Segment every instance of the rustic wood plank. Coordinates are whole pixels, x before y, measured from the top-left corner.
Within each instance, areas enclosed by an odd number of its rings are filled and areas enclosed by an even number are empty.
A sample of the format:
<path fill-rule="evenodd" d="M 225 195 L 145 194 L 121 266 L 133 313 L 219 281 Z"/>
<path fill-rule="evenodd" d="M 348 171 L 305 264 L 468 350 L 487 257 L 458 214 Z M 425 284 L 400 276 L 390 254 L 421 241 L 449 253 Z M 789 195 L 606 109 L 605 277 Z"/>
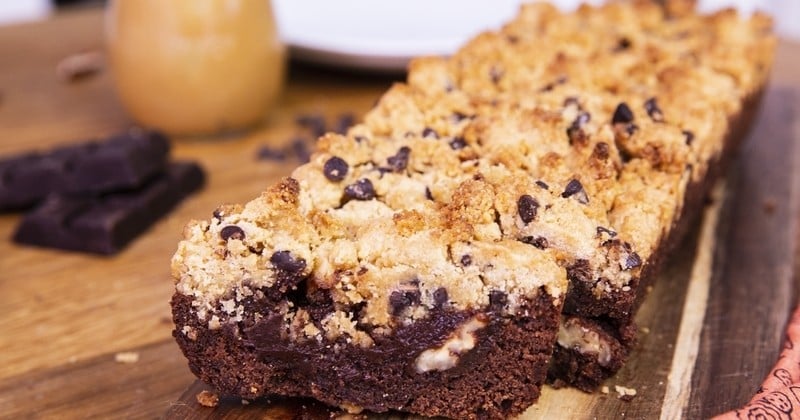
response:
<path fill-rule="evenodd" d="M 800 91 L 784 89 L 769 90 L 760 117 L 749 140 L 745 144 L 730 176 L 730 182 L 734 191 L 730 219 L 726 224 L 729 230 L 720 241 L 697 364 L 691 383 L 692 393 L 687 413 L 690 418 L 705 418 L 741 406 L 750 399 L 778 356 L 784 335 L 784 326 L 796 302 L 795 259 L 797 248 L 798 217 L 800 213 L 800 156 L 796 143 L 800 135 Z"/>
<path fill-rule="evenodd" d="M 139 356 L 138 362 L 129 364 L 115 362 L 115 354 L 105 354 L 80 362 L 70 363 L 56 368 L 40 370 L 0 381 L 0 417 L 9 418 L 155 418 L 167 410 L 191 380 L 192 376 L 181 353 L 172 340 L 166 340 L 139 348 L 133 349 Z"/>

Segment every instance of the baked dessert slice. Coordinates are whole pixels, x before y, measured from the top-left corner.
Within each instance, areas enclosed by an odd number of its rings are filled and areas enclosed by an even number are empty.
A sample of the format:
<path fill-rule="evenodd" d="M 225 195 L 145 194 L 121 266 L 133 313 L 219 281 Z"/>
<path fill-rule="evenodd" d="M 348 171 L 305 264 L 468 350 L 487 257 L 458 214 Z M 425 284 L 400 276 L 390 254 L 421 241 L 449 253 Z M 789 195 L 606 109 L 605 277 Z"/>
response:
<path fill-rule="evenodd" d="M 364 408 L 378 412 L 394 409 L 433 416 L 498 418 L 517 414 L 535 401 L 545 378 L 566 288 L 566 275 L 550 253 L 518 242 L 486 239 L 483 231 L 498 230 L 493 217 L 500 193 L 486 180 L 468 180 L 456 189 L 451 205 L 436 207 L 424 197 L 419 209 L 395 211 L 374 198 L 375 190 L 366 177 L 352 183 L 337 182 L 340 198 L 347 202 L 338 208 L 321 210 L 316 200 L 325 200 L 325 189 L 300 170 L 246 205 L 219 208 L 210 221 L 190 223 L 172 263 L 178 289 L 172 301 L 177 341 L 188 358 L 192 372 L 222 393 L 249 398 L 271 395 L 306 396 L 356 412 Z M 349 171 L 328 159 L 325 174 L 334 180 Z"/>
<path fill-rule="evenodd" d="M 411 65 L 408 83 L 395 85 L 369 114 L 345 135 L 325 135 L 316 154 L 286 180 L 246 206 L 221 207 L 210 221 L 191 222 L 173 260 L 175 336 L 197 375 L 223 392 L 250 398 L 270 394 L 310 396 L 337 406 L 383 411 L 391 409 L 455 417 L 502 417 L 518 413 L 535 400 L 552 349 L 551 379 L 590 389 L 621 366 L 635 339 L 634 314 L 667 251 L 700 205 L 705 191 L 747 123 L 747 116 L 765 83 L 774 43 L 764 17 L 743 20 L 729 12 L 703 17 L 678 8 L 666 10 L 650 3 L 620 3 L 563 14 L 544 4 L 529 5 L 501 32 L 482 34 L 449 59 L 421 59 Z M 734 56 L 737 50 L 747 51 L 747 61 Z"/>

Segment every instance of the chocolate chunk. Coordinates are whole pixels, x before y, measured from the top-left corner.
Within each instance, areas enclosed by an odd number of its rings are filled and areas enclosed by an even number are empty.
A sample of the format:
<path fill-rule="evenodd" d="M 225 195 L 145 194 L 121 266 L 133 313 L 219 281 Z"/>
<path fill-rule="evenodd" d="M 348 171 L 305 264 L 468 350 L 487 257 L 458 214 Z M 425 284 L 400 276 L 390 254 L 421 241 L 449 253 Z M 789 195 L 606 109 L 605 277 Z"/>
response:
<path fill-rule="evenodd" d="M 641 266 L 642 262 L 638 254 L 634 252 L 630 252 L 625 259 L 621 266 L 623 270 L 629 270 Z"/>
<path fill-rule="evenodd" d="M 471 255 L 467 254 L 463 254 L 460 260 L 462 266 L 468 266 L 472 264 L 472 259 Z"/>
<path fill-rule="evenodd" d="M 407 307 L 418 305 L 420 302 L 421 295 L 418 289 L 412 290 L 396 290 L 391 293 L 389 298 L 389 302 L 391 310 L 391 314 L 394 316 L 399 316 Z"/>
<path fill-rule="evenodd" d="M 646 110 L 651 119 L 656 122 L 663 122 L 664 120 L 663 112 L 661 110 L 658 105 L 655 97 L 654 97 L 647 100 L 644 104 Z"/>
<path fill-rule="evenodd" d="M 275 269 L 290 274 L 300 274 L 306 267 L 306 263 L 305 259 L 293 256 L 290 251 L 283 250 L 274 252 L 270 259 L 270 261 Z"/>
<path fill-rule="evenodd" d="M 536 185 L 543 189 L 548 190 L 549 190 L 549 185 L 544 182 L 540 180 L 535 181 Z"/>
<path fill-rule="evenodd" d="M 685 144 L 687 145 L 691 145 L 693 141 L 695 136 L 693 132 L 689 130 L 683 130 L 682 132 L 685 137 Z"/>
<path fill-rule="evenodd" d="M 426 186 L 425 191 L 425 196 L 427 200 L 433 201 L 434 199 L 431 191 L 429 187 Z"/>
<path fill-rule="evenodd" d="M 223 240 L 227 241 L 231 239 L 239 240 L 243 240 L 246 236 L 244 231 L 238 226 L 234 225 L 229 225 L 222 228 L 220 232 L 220 236 Z"/>
<path fill-rule="evenodd" d="M 489 304 L 492 311 L 497 312 L 502 312 L 505 308 L 508 302 L 508 295 L 504 291 L 496 290 L 492 290 L 489 295 Z"/>
<path fill-rule="evenodd" d="M 326 178 L 331 181 L 336 182 L 342 181 L 346 176 L 349 170 L 349 166 L 345 160 L 337 156 L 333 156 L 327 160 L 324 164 L 323 168 L 323 172 Z"/>
<path fill-rule="evenodd" d="M 441 307 L 445 305 L 449 300 L 449 296 L 447 290 L 443 287 L 439 287 L 434 291 L 433 295 L 434 305 L 437 307 Z"/>
<path fill-rule="evenodd" d="M 13 156 L 0 160 L 0 211 L 29 208 L 42 200 L 49 194 L 70 194 L 93 195 L 107 192 L 138 188 L 165 168 L 168 156 L 169 146 L 168 139 L 158 132 L 133 129 L 122 134 L 114 136 L 100 142 L 89 142 L 60 147 L 45 153 L 31 153 Z"/>
<path fill-rule="evenodd" d="M 564 192 L 560 195 L 564 198 L 567 198 L 573 196 L 582 204 L 588 204 L 589 200 L 587 195 L 581 183 L 576 179 L 571 179 L 565 188 Z"/>
<path fill-rule="evenodd" d="M 454 137 L 449 143 L 451 149 L 455 150 L 459 150 L 464 148 L 467 144 L 464 138 L 462 137 Z"/>
<path fill-rule="evenodd" d="M 346 113 L 340 115 L 337 120 L 336 127 L 334 128 L 334 132 L 340 134 L 345 134 L 351 126 L 353 126 L 355 122 L 355 116 L 351 113 Z"/>
<path fill-rule="evenodd" d="M 599 237 L 602 233 L 606 233 L 607 234 L 611 237 L 615 237 L 618 233 L 610 229 L 606 228 L 602 226 L 597 226 L 596 230 Z"/>
<path fill-rule="evenodd" d="M 536 216 L 539 205 L 538 201 L 530 195 L 525 194 L 519 197 L 517 204 L 517 210 L 520 217 L 523 222 L 527 224 L 534 220 Z"/>
<path fill-rule="evenodd" d="M 539 249 L 543 250 L 548 248 L 549 244 L 548 240 L 544 237 L 538 236 L 539 237 L 529 236 L 525 236 L 520 239 L 521 242 L 531 245 Z"/>
<path fill-rule="evenodd" d="M 376 195 L 372 182 L 368 178 L 363 178 L 356 181 L 356 182 L 345 187 L 344 192 L 346 198 L 358 200 L 369 200 L 374 199 Z"/>
<path fill-rule="evenodd" d="M 98 197 L 51 195 L 36 208 L 24 216 L 13 238 L 16 243 L 102 254 L 114 254 L 121 249 L 179 203 L 184 198 L 200 188 L 204 182 L 203 170 L 194 163 L 172 163 L 166 171 L 138 189 L 106 194 Z"/>
<path fill-rule="evenodd" d="M 422 137 L 425 138 L 431 138 L 438 139 L 439 137 L 438 133 L 434 130 L 431 128 L 427 127 L 423 129 L 422 133 Z"/>
<path fill-rule="evenodd" d="M 584 259 L 577 259 L 574 263 L 567 267 L 567 276 L 570 281 L 574 281 L 589 282 L 593 281 L 592 271 L 590 266 L 588 260 Z"/>
<path fill-rule="evenodd" d="M 632 122 L 634 119 L 634 115 L 632 111 L 626 103 L 622 102 L 616 108 L 613 115 L 612 120 L 612 124 L 624 123 L 626 124 Z"/>
<path fill-rule="evenodd" d="M 408 146 L 402 146 L 395 155 L 387 158 L 387 162 L 391 169 L 396 172 L 400 172 L 406 169 L 408 164 L 411 150 Z"/>

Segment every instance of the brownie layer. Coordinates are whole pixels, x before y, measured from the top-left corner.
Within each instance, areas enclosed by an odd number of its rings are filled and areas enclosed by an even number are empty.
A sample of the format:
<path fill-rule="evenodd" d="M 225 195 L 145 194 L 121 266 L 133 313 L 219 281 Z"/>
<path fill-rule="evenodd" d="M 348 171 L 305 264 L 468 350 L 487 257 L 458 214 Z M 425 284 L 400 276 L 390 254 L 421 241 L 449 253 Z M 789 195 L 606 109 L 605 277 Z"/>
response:
<path fill-rule="evenodd" d="M 399 410 L 431 416 L 444 416 L 454 418 L 505 418 L 522 412 L 538 398 L 555 335 L 560 309 L 546 293 L 522 303 L 517 315 L 505 315 L 501 305 L 496 304 L 481 312 L 442 308 L 431 312 L 428 317 L 398 328 L 390 335 L 376 339 L 373 346 L 364 348 L 343 340 L 294 342 L 281 336 L 279 315 L 271 314 L 271 308 L 279 303 L 265 294 L 262 300 L 251 300 L 245 309 L 247 317 L 237 324 L 223 323 L 219 329 L 211 329 L 195 315 L 190 297 L 177 293 L 172 298 L 174 321 L 181 328 L 173 333 L 189 362 L 192 372 L 223 394 L 254 398 L 272 395 L 307 396 L 332 405 L 354 409 L 363 408 L 376 412 Z M 474 333 L 475 343 L 473 348 L 459 356 L 456 365 L 449 369 L 420 372 L 420 358 L 425 351 L 441 347 L 473 320 L 486 324 Z M 307 308 L 309 313 L 324 312 L 324 305 L 311 303 Z"/>
<path fill-rule="evenodd" d="M 566 348 L 557 342 L 548 376 L 549 383 L 558 384 L 568 384 L 588 392 L 595 390 L 602 382 L 621 368 L 636 342 L 635 314 L 650 288 L 675 249 L 682 243 L 685 236 L 700 214 L 710 190 L 725 171 L 740 145 L 747 136 L 757 115 L 765 89 L 763 88 L 746 99 L 739 114 L 729 119 L 729 130 L 725 137 L 722 153 L 709 163 L 706 175 L 698 181 L 691 182 L 687 187 L 681 212 L 643 268 L 640 276 L 632 279 L 630 292 L 617 292 L 597 298 L 592 293 L 592 283 L 584 281 L 574 275 L 569 277 L 571 289 L 566 298 L 564 314 L 575 314 L 585 328 L 596 332 L 613 350 L 612 361 L 600 364 L 597 353 L 582 351 L 576 348 Z M 613 308 L 612 317 L 591 315 L 604 312 L 609 308 Z"/>

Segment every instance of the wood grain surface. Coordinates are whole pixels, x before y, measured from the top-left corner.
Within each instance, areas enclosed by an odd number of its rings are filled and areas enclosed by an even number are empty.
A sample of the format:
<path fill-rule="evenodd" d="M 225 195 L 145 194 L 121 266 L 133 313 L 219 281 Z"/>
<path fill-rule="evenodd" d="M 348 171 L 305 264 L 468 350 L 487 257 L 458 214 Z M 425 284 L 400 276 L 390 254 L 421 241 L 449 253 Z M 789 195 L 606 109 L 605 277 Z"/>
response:
<path fill-rule="evenodd" d="M 301 113 L 322 113 L 332 120 L 341 113 L 363 114 L 392 82 L 393 78 L 348 74 L 294 65 L 280 104 L 261 127 L 242 136 L 216 140 L 176 139 L 173 156 L 200 161 L 209 173 L 209 184 L 116 256 L 108 258 L 18 246 L 9 241 L 20 215 L 0 214 L 0 418 L 152 418 L 160 416 L 194 418 L 280 418 L 328 416 L 328 410 L 308 401 L 255 402 L 243 406 L 239 400 L 226 400 L 216 409 L 200 407 L 193 398 L 204 386 L 194 380 L 171 337 L 169 261 L 186 220 L 206 217 L 220 203 L 248 201 L 297 164 L 257 161 L 256 154 L 261 145 L 287 143 L 298 133 L 294 118 Z M 541 403 L 528 410 L 524 418 L 658 417 L 664 407 L 679 407 L 676 412 L 697 419 L 738 406 L 751 396 L 778 354 L 785 322 L 797 296 L 795 286 L 800 154 L 795 144 L 799 132 L 800 44 L 781 43 L 765 110 L 728 179 L 726 193 L 707 212 L 705 226 L 698 226 L 671 261 L 637 318 L 643 330 L 631 361 L 608 383 L 610 394 L 587 394 L 570 389 L 545 389 Z M 57 61 L 76 52 L 102 48 L 101 11 L 93 9 L 56 16 L 46 22 L 0 28 L 0 155 L 62 144 L 121 131 L 132 124 L 116 100 L 108 71 L 74 83 L 63 83 L 55 75 Z M 613 385 L 637 388 L 637 396 L 629 403 L 617 399 Z M 139 353 L 138 363 L 117 364 L 113 356 L 122 350 Z M 709 219 L 720 218 L 719 228 Z M 676 394 L 670 387 L 688 391 Z M 689 376 L 673 373 L 688 370 Z"/>

